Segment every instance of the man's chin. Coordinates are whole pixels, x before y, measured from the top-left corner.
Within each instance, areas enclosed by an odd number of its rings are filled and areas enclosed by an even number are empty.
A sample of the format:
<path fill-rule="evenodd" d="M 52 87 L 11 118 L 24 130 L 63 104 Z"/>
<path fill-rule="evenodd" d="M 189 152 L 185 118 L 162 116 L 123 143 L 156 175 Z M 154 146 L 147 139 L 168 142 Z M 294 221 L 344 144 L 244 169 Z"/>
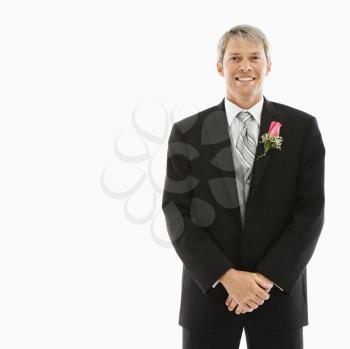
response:
<path fill-rule="evenodd" d="M 242 98 L 246 99 L 250 99 L 256 97 L 257 95 L 257 91 L 255 90 L 247 89 L 241 90 L 241 88 L 238 92 L 237 90 L 237 95 L 241 97 Z"/>

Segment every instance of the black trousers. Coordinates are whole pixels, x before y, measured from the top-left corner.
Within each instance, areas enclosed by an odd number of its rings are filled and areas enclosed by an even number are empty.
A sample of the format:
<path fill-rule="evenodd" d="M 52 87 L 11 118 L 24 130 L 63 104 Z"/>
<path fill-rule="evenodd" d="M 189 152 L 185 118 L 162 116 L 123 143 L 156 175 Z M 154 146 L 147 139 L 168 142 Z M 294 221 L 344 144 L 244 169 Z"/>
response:
<path fill-rule="evenodd" d="M 244 315 L 240 315 L 242 319 L 238 326 L 229 332 L 224 332 L 220 333 L 196 331 L 188 329 L 183 327 L 183 344 L 182 349 L 239 349 L 242 333 L 244 328 L 247 344 L 247 349 L 303 349 L 303 327 L 294 329 L 280 330 L 273 330 L 262 328 L 253 321 L 246 321 Z"/>

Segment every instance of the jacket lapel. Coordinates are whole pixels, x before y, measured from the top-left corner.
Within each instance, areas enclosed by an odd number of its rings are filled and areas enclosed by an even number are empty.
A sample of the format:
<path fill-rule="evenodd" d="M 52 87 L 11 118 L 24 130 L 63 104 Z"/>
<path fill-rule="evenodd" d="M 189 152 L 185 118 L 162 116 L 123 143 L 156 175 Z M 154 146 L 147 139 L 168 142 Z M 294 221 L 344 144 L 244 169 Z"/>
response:
<path fill-rule="evenodd" d="M 275 150 L 271 149 L 263 158 L 257 159 L 259 155 L 263 154 L 264 150 L 264 146 L 260 141 L 263 134 L 268 132 L 270 125 L 272 121 L 278 121 L 283 124 L 284 115 L 278 114 L 273 105 L 273 104 L 264 97 L 264 101 L 262 110 L 259 133 L 258 143 L 252 170 L 252 177 L 251 184 L 247 201 L 246 205 L 248 206 L 249 200 L 251 200 L 259 185 L 260 184 L 271 157 Z"/>

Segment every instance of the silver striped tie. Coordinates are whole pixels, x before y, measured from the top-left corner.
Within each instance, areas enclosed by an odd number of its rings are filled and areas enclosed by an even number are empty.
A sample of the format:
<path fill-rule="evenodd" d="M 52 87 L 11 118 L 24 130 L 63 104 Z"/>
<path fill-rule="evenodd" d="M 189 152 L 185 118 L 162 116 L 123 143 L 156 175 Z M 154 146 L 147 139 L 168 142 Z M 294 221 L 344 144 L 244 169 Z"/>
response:
<path fill-rule="evenodd" d="M 256 148 L 256 144 L 253 138 L 249 135 L 248 130 L 250 124 L 254 121 L 252 115 L 246 111 L 242 111 L 237 114 L 238 118 L 244 125 L 237 139 L 236 146 L 241 161 L 242 167 L 242 175 L 244 179 L 251 169 L 253 165 L 255 156 Z"/>

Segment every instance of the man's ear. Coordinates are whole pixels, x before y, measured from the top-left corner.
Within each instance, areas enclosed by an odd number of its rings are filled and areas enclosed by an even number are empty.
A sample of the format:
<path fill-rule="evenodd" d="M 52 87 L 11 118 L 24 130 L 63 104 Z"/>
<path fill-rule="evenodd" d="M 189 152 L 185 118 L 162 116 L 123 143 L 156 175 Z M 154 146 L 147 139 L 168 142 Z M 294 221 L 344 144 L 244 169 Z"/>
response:
<path fill-rule="evenodd" d="M 270 73 L 271 69 L 272 62 L 270 60 L 267 64 L 267 67 L 265 76 L 266 76 Z"/>
<path fill-rule="evenodd" d="M 223 67 L 221 63 L 219 62 L 217 62 L 216 67 L 217 65 L 217 70 L 220 76 L 224 76 L 223 69 Z"/>

